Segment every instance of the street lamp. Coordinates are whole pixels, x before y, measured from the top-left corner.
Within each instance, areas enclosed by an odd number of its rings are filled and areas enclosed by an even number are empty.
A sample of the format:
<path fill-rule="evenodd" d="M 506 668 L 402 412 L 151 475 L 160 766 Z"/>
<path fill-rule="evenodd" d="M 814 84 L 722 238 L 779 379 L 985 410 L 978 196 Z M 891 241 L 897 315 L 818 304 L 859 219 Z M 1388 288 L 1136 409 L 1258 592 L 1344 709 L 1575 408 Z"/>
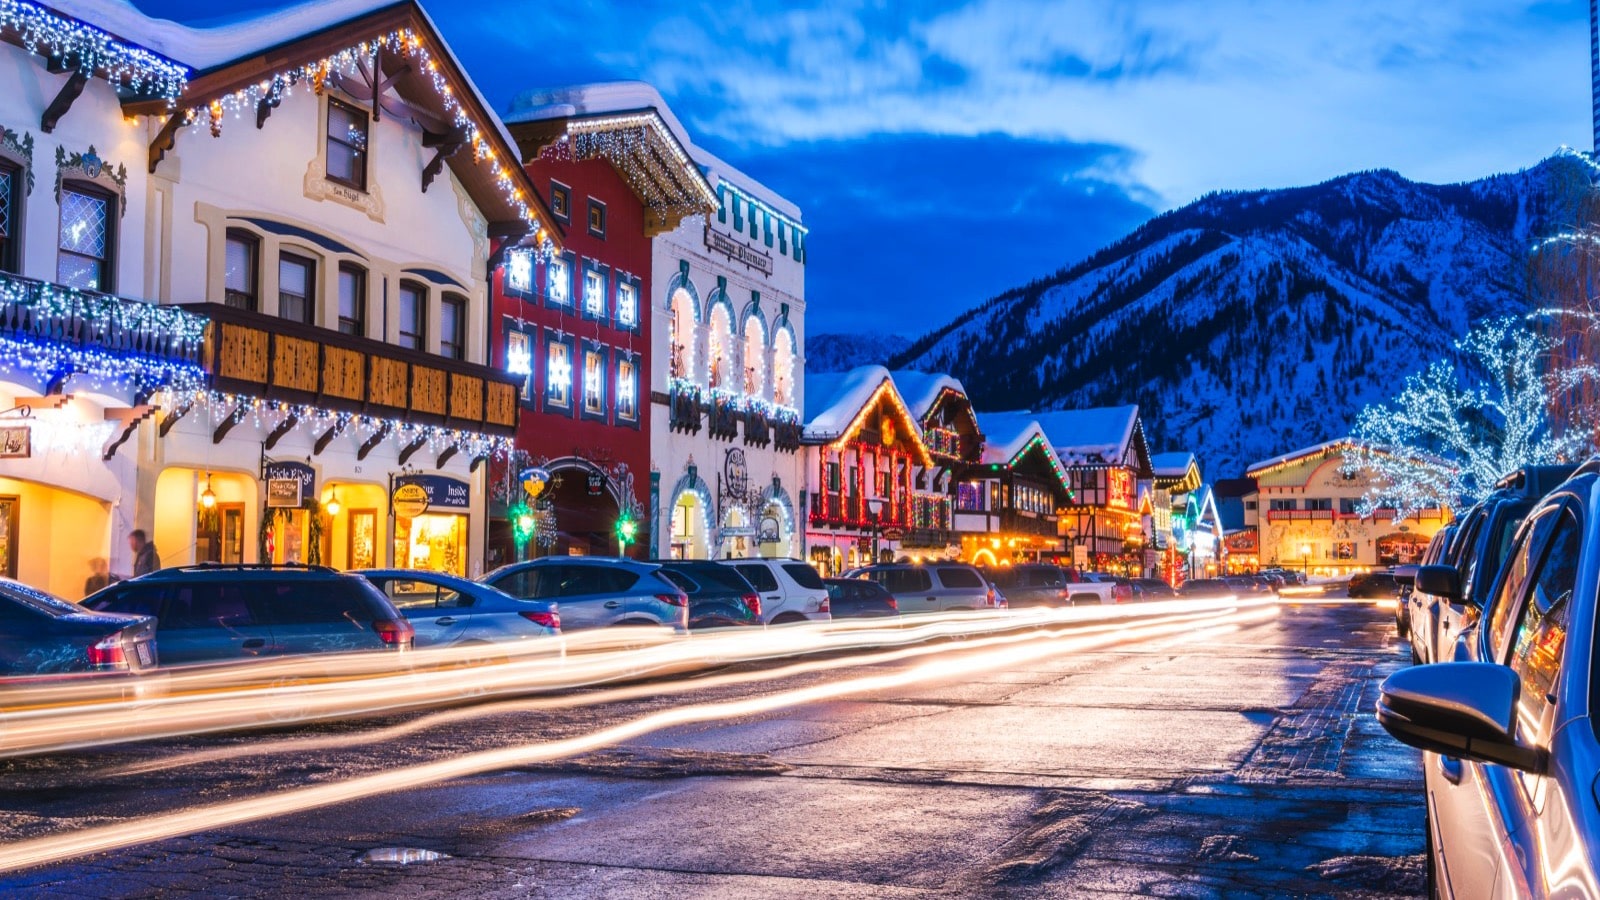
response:
<path fill-rule="evenodd" d="M 1301 545 L 1301 552 L 1303 559 L 1303 572 L 1308 578 L 1309 572 L 1309 557 L 1311 553 L 1310 545 L 1307 543 Z"/>
<path fill-rule="evenodd" d="M 881 530 L 881 521 L 884 499 L 875 497 L 867 499 L 867 506 L 872 518 L 872 551 L 871 564 L 877 564 L 879 557 L 879 537 Z"/>

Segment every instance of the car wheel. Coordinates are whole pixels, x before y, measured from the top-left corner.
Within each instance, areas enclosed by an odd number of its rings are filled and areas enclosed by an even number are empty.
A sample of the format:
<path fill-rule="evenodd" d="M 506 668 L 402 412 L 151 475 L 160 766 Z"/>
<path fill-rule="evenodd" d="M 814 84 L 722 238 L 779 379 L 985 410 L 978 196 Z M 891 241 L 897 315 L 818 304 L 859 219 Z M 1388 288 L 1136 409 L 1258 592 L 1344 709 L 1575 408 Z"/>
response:
<path fill-rule="evenodd" d="M 784 625 L 807 621 L 805 617 L 797 613 L 784 613 L 774 618 L 770 624 L 773 625 Z"/>

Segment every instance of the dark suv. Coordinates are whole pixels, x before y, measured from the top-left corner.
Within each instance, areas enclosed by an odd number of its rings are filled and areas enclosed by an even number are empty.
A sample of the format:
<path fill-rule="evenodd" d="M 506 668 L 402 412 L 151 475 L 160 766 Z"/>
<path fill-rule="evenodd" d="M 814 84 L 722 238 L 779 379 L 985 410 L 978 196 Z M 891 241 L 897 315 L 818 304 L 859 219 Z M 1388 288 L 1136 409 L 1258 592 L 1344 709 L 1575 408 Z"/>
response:
<path fill-rule="evenodd" d="M 1484 596 L 1498 575 L 1513 536 L 1536 502 L 1567 479 L 1576 470 L 1574 466 L 1541 466 L 1523 468 L 1502 479 L 1489 495 L 1462 515 L 1452 540 L 1436 564 L 1452 567 L 1457 573 L 1449 594 L 1441 595 L 1430 592 L 1417 582 L 1409 602 L 1413 662 L 1435 662 L 1449 659 L 1457 635 L 1479 617 Z"/>
<path fill-rule="evenodd" d="M 231 661 L 279 655 L 370 650 L 409 650 L 413 642 L 414 628 L 384 595 L 364 578 L 317 566 L 230 565 L 205 564 L 160 570 L 107 588 L 86 599 L 83 605 L 97 611 L 156 617 L 163 663 Z"/>

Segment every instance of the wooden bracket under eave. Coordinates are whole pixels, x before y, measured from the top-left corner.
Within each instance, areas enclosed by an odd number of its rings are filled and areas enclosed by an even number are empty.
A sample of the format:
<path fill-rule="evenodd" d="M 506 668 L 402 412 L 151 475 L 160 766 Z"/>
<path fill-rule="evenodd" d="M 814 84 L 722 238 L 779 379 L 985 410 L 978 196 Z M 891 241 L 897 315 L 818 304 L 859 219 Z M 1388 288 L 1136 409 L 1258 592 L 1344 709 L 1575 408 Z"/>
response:
<path fill-rule="evenodd" d="M 356 459 L 363 462 L 370 454 L 391 432 L 392 426 L 386 422 L 359 447 Z"/>
<path fill-rule="evenodd" d="M 265 450 L 270 450 L 300 422 L 296 415 L 290 414 L 276 426 L 272 430 L 266 438 L 263 445 Z"/>
<path fill-rule="evenodd" d="M 489 458 L 489 454 L 480 454 L 472 459 L 469 465 L 469 473 L 475 473 Z"/>
<path fill-rule="evenodd" d="M 85 87 L 90 75 L 89 71 L 79 68 L 70 75 L 57 95 L 43 112 L 40 121 L 40 129 L 46 133 L 51 133 L 64 115 L 68 112 Z"/>
<path fill-rule="evenodd" d="M 184 402 L 166 414 L 158 427 L 158 435 L 164 438 L 174 426 L 188 414 L 194 407 L 194 402 Z"/>
<path fill-rule="evenodd" d="M 313 456 L 318 456 L 325 451 L 334 438 L 338 436 L 343 432 L 345 425 L 342 423 L 337 423 L 332 426 L 322 435 L 318 438 L 313 447 Z"/>
<path fill-rule="evenodd" d="M 459 446 L 453 445 L 446 448 L 439 456 L 435 468 L 438 469 L 443 469 L 447 462 L 459 452 Z"/>
<path fill-rule="evenodd" d="M 175 145 L 177 131 L 187 118 L 187 110 L 177 110 L 166 121 L 150 145 L 148 155 L 148 173 L 154 174 L 159 164 Z"/>
<path fill-rule="evenodd" d="M 241 420 L 244 409 L 244 404 L 240 403 L 229 413 L 223 419 L 213 432 L 212 440 L 214 445 L 220 443 L 232 429 L 238 425 Z"/>
<path fill-rule="evenodd" d="M 120 446 L 127 441 L 139 424 L 159 410 L 159 406 L 149 405 L 140 405 L 129 408 L 105 410 L 104 416 L 106 420 L 120 423 L 122 427 L 106 442 L 102 449 L 102 461 L 110 461 Z"/>
<path fill-rule="evenodd" d="M 399 465 L 403 466 L 418 452 L 426 445 L 426 439 L 419 437 L 402 449 L 398 456 L 397 461 Z"/>
<path fill-rule="evenodd" d="M 458 128 L 448 133 L 442 134 L 425 131 L 423 138 L 423 147 L 435 149 L 435 154 L 422 170 L 421 190 L 425 194 L 432 182 L 442 171 L 445 160 L 455 155 L 467 142 L 467 135 L 464 129 Z"/>

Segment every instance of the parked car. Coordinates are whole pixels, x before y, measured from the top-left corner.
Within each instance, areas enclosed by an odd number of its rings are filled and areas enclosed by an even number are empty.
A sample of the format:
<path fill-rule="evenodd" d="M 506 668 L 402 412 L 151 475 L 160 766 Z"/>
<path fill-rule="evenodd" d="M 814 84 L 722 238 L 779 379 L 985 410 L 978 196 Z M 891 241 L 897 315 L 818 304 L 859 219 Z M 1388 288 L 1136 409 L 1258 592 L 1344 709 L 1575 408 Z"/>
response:
<path fill-rule="evenodd" d="M 1269 584 L 1263 579 L 1259 579 L 1253 576 L 1245 575 L 1224 575 L 1220 580 L 1227 584 L 1237 594 L 1241 596 L 1255 596 L 1270 593 L 1271 589 Z"/>
<path fill-rule="evenodd" d="M 808 563 L 793 559 L 747 559 L 717 561 L 735 569 L 753 585 L 760 597 L 761 614 L 764 624 L 786 624 L 804 621 L 826 621 L 831 618 L 828 592 L 818 572 Z"/>
<path fill-rule="evenodd" d="M 1141 578 L 1133 580 L 1138 598 L 1145 601 L 1168 600 L 1176 598 L 1179 593 L 1167 582 L 1158 578 Z"/>
<path fill-rule="evenodd" d="M 445 573 L 400 569 L 372 569 L 355 572 L 381 590 L 410 622 L 415 630 L 414 644 L 418 649 L 496 643 L 557 636 L 561 627 L 558 606 L 551 602 L 515 598 L 489 585 Z"/>
<path fill-rule="evenodd" d="M 154 616 L 97 612 L 10 579 L 0 578 L 0 677 L 43 675 L 78 672 L 120 672 L 137 673 L 159 665 Z"/>
<path fill-rule="evenodd" d="M 831 611 L 834 618 L 861 618 L 890 617 L 899 615 L 897 600 L 878 582 L 866 579 L 850 578 L 823 579 L 830 596 Z"/>
<path fill-rule="evenodd" d="M 1397 605 L 1396 620 L 1399 636 L 1410 644 L 1415 634 L 1425 631 L 1431 634 L 1431 629 L 1421 623 L 1422 617 L 1431 615 L 1431 611 L 1423 607 L 1424 603 L 1432 600 L 1426 595 L 1416 593 L 1414 579 L 1409 588 L 1403 585 L 1401 600 Z M 1450 549 L 1459 524 L 1458 520 L 1442 527 L 1430 541 L 1421 558 L 1421 566 L 1435 564 L 1449 559 Z M 1413 662 L 1419 659 L 1413 647 Z"/>
<path fill-rule="evenodd" d="M 1037 607 L 1056 607 L 1072 605 L 1097 605 L 1107 602 L 1115 602 L 1114 585 L 1110 590 L 1102 583 L 1074 583 L 1072 570 L 1049 564 L 1023 564 L 982 570 L 984 577 L 1003 594 L 1010 608 Z"/>
<path fill-rule="evenodd" d="M 688 626 L 691 631 L 712 628 L 762 625 L 760 598 L 753 586 L 735 569 L 708 560 L 694 561 L 661 561 L 661 575 L 685 593 L 690 601 Z"/>
<path fill-rule="evenodd" d="M 688 631 L 689 598 L 681 589 L 660 575 L 660 565 L 621 558 L 564 556 L 541 558 L 502 566 L 484 575 L 480 581 L 519 599 L 557 602 L 564 632 L 616 626 L 665 626 L 680 632 Z"/>
<path fill-rule="evenodd" d="M 939 563 L 935 564 L 884 564 L 855 569 L 844 574 L 848 578 L 864 578 L 877 582 L 896 598 L 901 614 L 999 608 L 1001 601 L 979 570 L 972 566 L 958 563 Z"/>
<path fill-rule="evenodd" d="M 1191 579 L 1185 582 L 1178 590 L 1179 596 L 1186 599 L 1229 597 L 1239 596 L 1242 592 L 1234 585 L 1223 579 L 1207 578 L 1205 579 Z"/>
<path fill-rule="evenodd" d="M 1291 570 L 1280 567 L 1274 567 L 1261 570 L 1261 574 L 1266 574 L 1275 575 L 1284 579 L 1285 583 L 1291 585 L 1304 585 L 1307 579 L 1304 572 L 1299 570 Z"/>
<path fill-rule="evenodd" d="M 1389 571 L 1376 571 L 1374 572 L 1360 572 L 1352 575 L 1347 585 L 1347 597 L 1355 599 L 1370 598 L 1385 599 L 1399 597 L 1400 585 L 1394 573 Z"/>
<path fill-rule="evenodd" d="M 1514 533 L 1536 503 L 1573 473 L 1575 466 L 1538 466 L 1522 468 L 1499 481 L 1492 492 L 1463 515 L 1444 562 L 1458 571 L 1459 594 L 1448 598 L 1430 593 L 1418 586 L 1413 595 L 1412 647 L 1414 661 L 1429 662 L 1450 660 L 1457 635 L 1479 617 L 1482 599 L 1498 575 Z M 1419 617 L 1416 599 L 1420 599 L 1423 614 Z"/>
<path fill-rule="evenodd" d="M 1127 577 L 1105 573 L 1089 572 L 1082 572 L 1079 576 L 1079 584 L 1109 586 L 1109 597 L 1101 599 L 1103 603 L 1118 603 L 1133 601 L 1135 593 L 1131 580 Z"/>
<path fill-rule="evenodd" d="M 203 564 L 163 569 L 110 586 L 86 599 L 84 605 L 97 611 L 154 617 L 158 623 L 162 659 L 166 664 L 233 661 L 281 655 L 372 650 L 409 651 L 414 639 L 414 626 L 366 579 L 318 566 L 237 565 Z"/>
<path fill-rule="evenodd" d="M 1596 501 L 1597 478 L 1591 464 L 1538 502 L 1513 534 L 1496 577 L 1478 597 L 1484 613 L 1464 631 L 1450 661 L 1409 667 L 1390 676 L 1381 687 L 1376 717 L 1392 737 L 1424 751 L 1427 890 L 1433 896 L 1599 897 L 1600 811 L 1594 792 L 1600 736 L 1595 727 L 1597 663 L 1597 560 L 1600 556 L 1600 505 Z M 1417 573 L 1417 592 L 1445 598 L 1458 597 L 1463 587 L 1460 569 L 1449 563 L 1424 566 Z"/>
<path fill-rule="evenodd" d="M 1275 592 L 1280 591 L 1290 583 L 1281 575 L 1275 572 L 1261 572 L 1254 576 L 1265 580 L 1271 589 Z"/>

